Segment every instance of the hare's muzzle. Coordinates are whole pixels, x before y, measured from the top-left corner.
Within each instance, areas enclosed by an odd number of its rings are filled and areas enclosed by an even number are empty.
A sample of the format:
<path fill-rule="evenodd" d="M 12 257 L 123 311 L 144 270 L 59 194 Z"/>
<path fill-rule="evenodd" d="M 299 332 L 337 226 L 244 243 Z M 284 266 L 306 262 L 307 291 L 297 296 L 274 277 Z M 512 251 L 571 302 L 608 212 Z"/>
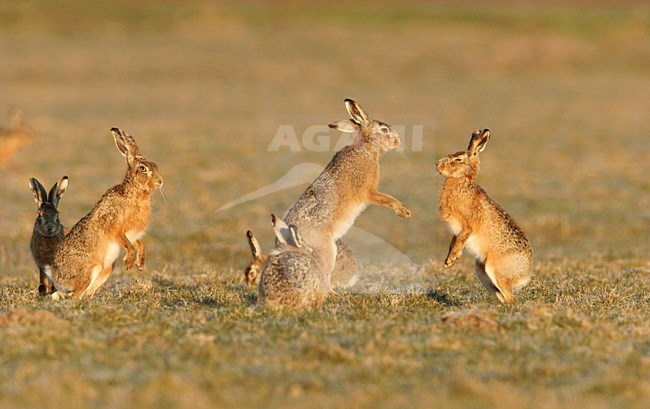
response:
<path fill-rule="evenodd" d="M 391 150 L 398 149 L 401 145 L 401 139 L 398 133 L 395 132 L 389 136 L 389 149 Z"/>
<path fill-rule="evenodd" d="M 443 159 L 438 160 L 435 167 L 436 167 L 436 171 L 441 174 L 443 173 L 444 167 L 446 163 L 446 158 L 441 158 Z"/>

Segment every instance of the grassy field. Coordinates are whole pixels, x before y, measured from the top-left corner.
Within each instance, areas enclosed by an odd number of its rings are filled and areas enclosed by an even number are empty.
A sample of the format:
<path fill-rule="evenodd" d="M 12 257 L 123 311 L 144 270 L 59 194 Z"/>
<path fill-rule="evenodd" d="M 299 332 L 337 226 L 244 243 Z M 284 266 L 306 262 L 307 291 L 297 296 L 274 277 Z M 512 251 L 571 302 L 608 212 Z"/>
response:
<path fill-rule="evenodd" d="M 637 408 L 650 404 L 650 93 L 650 8 L 642 2 L 551 2 L 524 7 L 505 0 L 479 7 L 463 2 L 351 5 L 346 2 L 307 6 L 296 3 L 163 1 L 129 2 L 0 1 L 0 114 L 18 106 L 35 134 L 35 144 L 17 153 L 11 168 L 0 168 L 0 408 L 61 407 L 262 407 Z M 271 248 L 270 212 L 284 213 L 306 186 L 302 183 L 218 212 L 222 206 L 277 181 L 299 164 L 326 165 L 340 136 L 334 133 L 314 137 L 308 130 L 346 117 L 343 98 L 354 97 L 373 117 L 403 128 L 407 150 L 384 155 L 380 190 L 396 196 L 411 208 L 414 217 L 404 221 L 385 208 L 370 208 L 359 218 L 348 239 L 363 264 L 358 283 L 313 312 L 256 306 L 256 294 L 241 282 L 249 254 L 244 231 L 252 228 L 266 249 Z M 70 227 L 87 212 L 107 188 L 120 181 L 126 166 L 109 133 L 117 125 L 134 135 L 146 156 L 157 163 L 165 181 L 164 194 L 154 196 L 154 215 L 146 240 L 148 258 L 145 272 L 116 271 L 94 300 L 55 302 L 35 297 L 38 275 L 28 247 L 36 208 L 26 182 L 34 175 L 49 187 L 65 173 L 71 183 L 60 205 L 62 221 Z M 450 271 L 442 268 L 450 236 L 436 214 L 441 180 L 433 165 L 440 156 L 465 148 L 472 129 L 491 128 L 493 137 L 483 155 L 479 183 L 517 219 L 534 246 L 536 261 L 533 280 L 513 306 L 496 305 L 473 276 L 473 264 L 466 255 Z M 284 128 L 294 131 L 299 149 L 271 148 Z"/>

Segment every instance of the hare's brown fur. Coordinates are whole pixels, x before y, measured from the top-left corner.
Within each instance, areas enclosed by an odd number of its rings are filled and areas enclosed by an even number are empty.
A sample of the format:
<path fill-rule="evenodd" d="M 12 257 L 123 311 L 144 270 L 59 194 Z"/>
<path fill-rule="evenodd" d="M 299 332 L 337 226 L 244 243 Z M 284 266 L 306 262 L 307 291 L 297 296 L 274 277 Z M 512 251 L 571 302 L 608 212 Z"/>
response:
<path fill-rule="evenodd" d="M 145 255 L 144 245 L 141 240 L 150 221 L 152 192 L 162 186 L 162 177 L 159 175 L 157 165 L 141 156 L 135 140 L 125 132 L 114 127 L 112 132 L 119 150 L 127 159 L 128 169 L 122 182 L 106 191 L 92 210 L 75 225 L 58 247 L 55 258 L 54 271 L 55 286 L 59 293 L 58 297 L 71 294 L 73 298 L 91 297 L 108 278 L 112 271 L 114 262 L 119 255 L 121 247 L 125 249 L 124 268 L 129 271 L 134 264 L 140 270 L 144 269 Z"/>
<path fill-rule="evenodd" d="M 287 223 L 298 228 L 305 243 L 311 247 L 323 268 L 323 292 L 327 293 L 331 291 L 331 275 L 337 259 L 337 242 L 353 224 L 357 216 L 370 204 L 380 205 L 390 207 L 400 216 L 406 218 L 410 217 L 410 210 L 398 200 L 377 190 L 380 178 L 379 159 L 385 152 L 400 147 L 400 139 L 398 133 L 385 123 L 370 119 L 356 102 L 346 98 L 345 103 L 351 118 L 330 124 L 330 127 L 346 132 L 358 132 L 354 143 L 338 151 L 324 170 L 306 190 L 288 212 L 285 218 Z"/>
<path fill-rule="evenodd" d="M 321 305 L 323 300 L 322 287 L 322 268 L 318 258 L 314 257 L 312 249 L 303 242 L 295 226 L 290 226 L 272 214 L 272 221 L 279 243 L 269 256 L 263 266 L 259 280 L 259 302 L 293 306 L 309 306 L 316 307 Z"/>
<path fill-rule="evenodd" d="M 527 284 L 531 279 L 533 254 L 531 245 L 522 230 L 513 219 L 502 207 L 492 200 L 482 188 L 474 182 L 478 173 L 478 154 L 485 146 L 491 133 L 487 129 L 473 134 L 468 151 L 457 152 L 439 160 L 437 166 L 438 171 L 446 177 L 441 193 L 439 210 L 441 218 L 448 226 L 453 236 L 445 263 L 446 268 L 452 266 L 457 260 L 464 249 L 476 259 L 475 271 L 479 280 L 492 296 L 502 302 L 511 302 L 515 300 L 513 292 Z"/>
<path fill-rule="evenodd" d="M 348 245 L 341 240 L 336 241 L 337 249 L 337 254 L 336 263 L 331 278 L 331 283 L 333 287 L 340 286 L 348 286 L 353 284 L 358 270 L 358 264 L 356 258 Z M 248 287 L 254 287 L 259 286 L 259 279 L 261 272 L 269 257 L 268 255 L 264 254 L 259 244 L 248 230 L 247 235 L 253 258 L 251 260 L 244 270 L 244 279 Z"/>
<path fill-rule="evenodd" d="M 21 111 L 14 109 L 10 111 L 10 129 L 0 129 L 0 166 L 9 166 L 13 157 L 18 150 L 24 147 L 29 146 L 33 143 L 33 135 L 31 129 L 24 125 Z"/>
<path fill-rule="evenodd" d="M 55 183 L 48 194 L 40 182 L 35 178 L 31 178 L 29 182 L 30 189 L 33 194 L 38 207 L 38 214 L 34 224 L 33 232 L 30 242 L 30 249 L 35 262 L 39 270 L 39 282 L 38 291 L 39 295 L 51 294 L 53 288 L 51 280 L 52 270 L 56 248 L 68 232 L 60 222 L 58 208 L 59 200 L 67 188 L 69 178 L 65 176 Z"/>
<path fill-rule="evenodd" d="M 251 251 L 253 257 L 245 269 L 244 278 L 247 286 L 251 287 L 258 286 L 260 275 L 261 277 L 261 272 L 270 257 L 264 253 L 258 241 L 250 230 L 247 233 L 247 238 Z"/>

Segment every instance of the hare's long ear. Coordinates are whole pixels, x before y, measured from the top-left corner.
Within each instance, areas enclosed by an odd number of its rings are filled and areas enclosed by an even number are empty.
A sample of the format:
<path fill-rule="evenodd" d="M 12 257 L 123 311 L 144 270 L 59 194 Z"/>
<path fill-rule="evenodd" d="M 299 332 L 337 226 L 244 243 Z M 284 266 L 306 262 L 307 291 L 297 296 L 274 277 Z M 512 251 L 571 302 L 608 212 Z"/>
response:
<path fill-rule="evenodd" d="M 120 152 L 126 159 L 128 166 L 135 166 L 135 157 L 139 155 L 139 149 L 133 137 L 127 133 L 123 131 L 118 128 L 112 128 L 111 132 L 114 138 L 116 146 Z"/>
<path fill-rule="evenodd" d="M 247 237 L 250 248 L 254 259 L 258 259 L 262 257 L 263 253 L 261 247 L 259 243 L 250 230 L 248 230 L 247 233 Z"/>
<path fill-rule="evenodd" d="M 477 155 L 484 150 L 488 141 L 490 137 L 490 132 L 488 128 L 483 130 L 477 130 L 473 132 L 468 146 L 467 153 L 470 157 Z"/>
<path fill-rule="evenodd" d="M 62 196 L 65 192 L 68 186 L 68 176 L 64 176 L 55 184 L 54 184 L 49 193 L 48 197 L 48 201 L 58 208 L 59 201 Z"/>
<path fill-rule="evenodd" d="M 342 132 L 351 133 L 357 132 L 360 126 L 359 123 L 354 120 L 350 119 L 341 120 L 333 123 L 328 124 L 329 128 L 336 129 Z"/>
<path fill-rule="evenodd" d="M 45 189 L 41 183 L 35 178 L 29 178 L 29 187 L 33 194 L 36 203 L 39 208 L 41 207 L 42 203 L 47 202 L 48 198 L 47 197 L 47 193 Z"/>
<path fill-rule="evenodd" d="M 293 243 L 288 243 L 295 247 L 299 248 L 303 247 L 302 240 L 302 239 L 299 234 L 296 226 L 292 224 L 292 225 L 289 226 L 289 231 L 291 236 L 292 242 Z"/>
<path fill-rule="evenodd" d="M 370 121 L 367 115 L 357 102 L 351 99 L 347 98 L 345 101 L 345 105 L 348 112 L 352 119 L 362 126 L 366 127 L 370 125 Z"/>
<path fill-rule="evenodd" d="M 281 219 L 274 214 L 271 214 L 271 221 L 277 238 L 280 243 L 295 246 L 295 241 L 288 225 Z"/>

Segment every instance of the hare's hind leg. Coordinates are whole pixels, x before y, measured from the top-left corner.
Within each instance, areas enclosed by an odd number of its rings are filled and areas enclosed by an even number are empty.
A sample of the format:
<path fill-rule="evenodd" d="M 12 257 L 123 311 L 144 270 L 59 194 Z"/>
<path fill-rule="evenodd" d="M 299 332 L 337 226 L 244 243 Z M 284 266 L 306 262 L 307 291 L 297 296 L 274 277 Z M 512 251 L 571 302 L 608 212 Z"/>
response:
<path fill-rule="evenodd" d="M 100 264 L 93 266 L 91 273 L 91 281 L 87 288 L 80 294 L 78 298 L 81 299 L 87 297 L 92 297 L 97 291 L 107 280 L 111 273 L 113 268 L 113 264 L 112 264 L 105 268 Z"/>
<path fill-rule="evenodd" d="M 104 267 L 100 264 L 95 264 L 90 270 L 90 281 L 84 290 L 78 293 L 75 292 L 75 297 L 73 298 L 81 299 L 92 296 L 96 290 L 98 286 L 98 281 L 102 271 Z"/>
<path fill-rule="evenodd" d="M 476 261 L 475 266 L 475 273 L 482 285 L 486 288 L 489 293 L 491 297 L 503 303 L 512 301 L 512 295 L 506 294 L 502 290 L 498 285 L 495 277 L 493 271 L 493 265 L 486 266 L 486 264 L 478 261 Z"/>
<path fill-rule="evenodd" d="M 40 282 L 38 288 L 38 292 L 40 296 L 44 296 L 53 293 L 53 285 L 47 272 L 51 271 L 51 266 L 43 266 L 39 268 Z"/>

